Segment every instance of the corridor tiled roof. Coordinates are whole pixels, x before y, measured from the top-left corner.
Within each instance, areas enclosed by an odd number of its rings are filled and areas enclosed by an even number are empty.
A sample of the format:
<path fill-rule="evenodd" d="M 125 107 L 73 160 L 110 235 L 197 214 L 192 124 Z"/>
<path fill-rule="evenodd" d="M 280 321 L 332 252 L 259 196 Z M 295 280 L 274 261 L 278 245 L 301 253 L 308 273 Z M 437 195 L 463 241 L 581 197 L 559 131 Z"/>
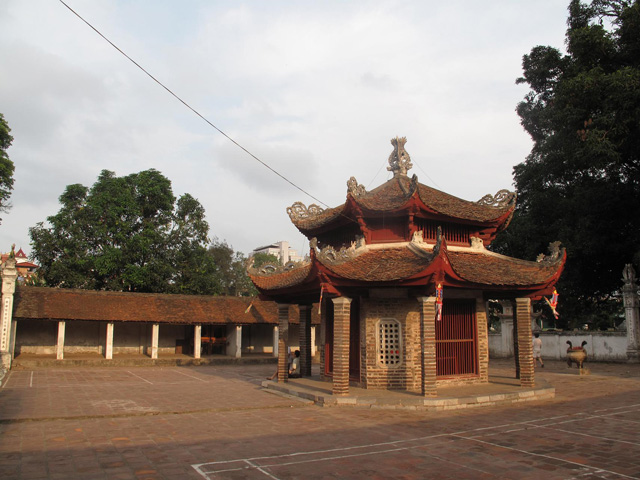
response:
<path fill-rule="evenodd" d="M 183 324 L 278 324 L 278 309 L 275 303 L 251 297 L 180 295 L 133 293 L 19 286 L 16 290 L 14 302 L 14 317 L 26 319 L 81 320 Z M 297 324 L 299 317 L 297 306 L 293 305 L 289 310 L 289 321 Z M 319 317 L 314 313 L 311 320 L 315 324 L 319 323 Z"/>

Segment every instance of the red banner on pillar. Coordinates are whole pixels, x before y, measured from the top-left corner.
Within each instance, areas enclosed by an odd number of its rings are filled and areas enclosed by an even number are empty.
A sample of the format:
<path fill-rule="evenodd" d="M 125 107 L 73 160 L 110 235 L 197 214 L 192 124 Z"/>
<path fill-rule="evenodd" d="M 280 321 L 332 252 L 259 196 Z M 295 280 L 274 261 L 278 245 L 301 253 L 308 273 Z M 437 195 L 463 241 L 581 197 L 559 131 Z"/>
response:
<path fill-rule="evenodd" d="M 436 321 L 441 321 L 442 317 L 442 312 L 443 292 L 443 288 L 441 283 L 440 282 L 437 286 L 436 291 Z"/>

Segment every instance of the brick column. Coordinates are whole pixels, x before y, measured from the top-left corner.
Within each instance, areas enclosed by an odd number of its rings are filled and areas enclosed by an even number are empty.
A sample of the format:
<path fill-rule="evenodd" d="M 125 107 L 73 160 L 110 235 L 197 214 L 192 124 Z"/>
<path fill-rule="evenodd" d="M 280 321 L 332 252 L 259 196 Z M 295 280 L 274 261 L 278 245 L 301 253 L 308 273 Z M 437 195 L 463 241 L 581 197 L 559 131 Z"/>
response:
<path fill-rule="evenodd" d="M 489 356 L 488 333 L 486 304 L 482 297 L 475 298 L 476 299 L 476 308 L 477 336 L 479 371 L 479 376 L 483 381 L 488 382 L 489 376 Z"/>
<path fill-rule="evenodd" d="M 287 346 L 288 342 L 289 312 L 289 304 L 277 304 L 278 312 L 278 319 L 279 323 L 278 330 L 278 382 L 286 382 L 288 375 L 288 351 Z"/>
<path fill-rule="evenodd" d="M 152 326 L 151 350 L 151 358 L 153 359 L 157 359 L 158 357 L 159 329 L 159 324 L 155 323 Z"/>
<path fill-rule="evenodd" d="M 535 384 L 534 365 L 532 347 L 531 316 L 531 300 L 528 298 L 516 298 L 515 321 L 517 328 L 517 339 L 518 361 L 520 373 L 520 382 L 522 387 L 533 387 Z"/>
<path fill-rule="evenodd" d="M 202 325 L 198 324 L 194 326 L 194 358 L 196 359 L 200 359 L 201 357 L 201 353 L 202 341 L 201 339 Z"/>
<path fill-rule="evenodd" d="M 58 321 L 58 331 L 56 349 L 56 359 L 61 361 L 64 357 L 64 351 L 65 329 L 66 325 L 65 321 Z"/>
<path fill-rule="evenodd" d="M 334 306 L 334 328 L 333 337 L 334 341 L 333 350 L 333 386 L 332 393 L 335 395 L 348 395 L 349 391 L 349 360 L 350 328 L 350 306 L 352 299 L 345 297 L 338 297 L 332 299 Z"/>
<path fill-rule="evenodd" d="M 111 323 L 107 323 L 106 334 L 105 357 L 107 359 L 113 359 L 113 349 L 114 327 L 114 323 L 110 322 Z"/>
<path fill-rule="evenodd" d="M 302 376 L 311 377 L 311 364 L 312 360 L 311 345 L 311 313 L 312 305 L 299 305 L 300 319 L 299 317 L 300 324 L 299 329 L 300 361 L 300 375 Z"/>
<path fill-rule="evenodd" d="M 326 350 L 327 317 L 326 313 L 327 309 L 333 304 L 329 304 L 327 299 L 324 299 L 320 305 L 321 324 L 320 325 L 320 338 L 319 342 L 320 346 L 320 376 L 322 380 L 327 380 L 326 370 L 329 359 L 327 359 Z"/>
<path fill-rule="evenodd" d="M 436 296 L 418 297 L 421 307 L 420 327 L 422 358 L 421 370 L 422 378 L 421 384 L 422 386 L 422 395 L 426 397 L 436 397 L 437 393 L 436 380 L 437 380 L 436 359 L 435 330 L 435 306 Z"/>

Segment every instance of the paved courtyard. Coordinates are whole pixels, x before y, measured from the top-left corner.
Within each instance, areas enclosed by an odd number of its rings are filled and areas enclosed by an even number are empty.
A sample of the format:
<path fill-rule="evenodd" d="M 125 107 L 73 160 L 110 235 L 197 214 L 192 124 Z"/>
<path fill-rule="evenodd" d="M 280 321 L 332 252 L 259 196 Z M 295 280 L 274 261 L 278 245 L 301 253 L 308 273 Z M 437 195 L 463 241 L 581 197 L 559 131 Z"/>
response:
<path fill-rule="evenodd" d="M 0 479 L 319 479 L 342 478 L 371 479 L 496 479 L 613 479 L 640 478 L 640 365 L 590 364 L 591 374 L 583 377 L 559 362 L 548 362 L 536 374 L 556 387 L 556 398 L 516 405 L 437 412 L 379 408 L 323 407 L 270 393 L 260 387 L 262 380 L 273 372 L 274 365 L 243 366 L 55 368 L 12 370 L 0 386 Z M 492 374 L 508 376 L 514 369 L 509 361 L 492 361 Z"/>

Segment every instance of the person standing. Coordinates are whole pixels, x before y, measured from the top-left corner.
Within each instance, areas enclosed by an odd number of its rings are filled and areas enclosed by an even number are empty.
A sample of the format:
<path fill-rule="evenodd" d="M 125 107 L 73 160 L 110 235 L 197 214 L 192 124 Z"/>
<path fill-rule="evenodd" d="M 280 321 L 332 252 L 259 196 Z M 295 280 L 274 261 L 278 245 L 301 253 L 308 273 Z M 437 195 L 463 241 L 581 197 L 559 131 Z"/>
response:
<path fill-rule="evenodd" d="M 539 333 L 534 333 L 534 338 L 532 343 L 533 345 L 533 356 L 535 365 L 539 362 L 541 367 L 544 368 L 544 364 L 541 355 L 542 345 L 542 341 L 539 337 Z"/>

